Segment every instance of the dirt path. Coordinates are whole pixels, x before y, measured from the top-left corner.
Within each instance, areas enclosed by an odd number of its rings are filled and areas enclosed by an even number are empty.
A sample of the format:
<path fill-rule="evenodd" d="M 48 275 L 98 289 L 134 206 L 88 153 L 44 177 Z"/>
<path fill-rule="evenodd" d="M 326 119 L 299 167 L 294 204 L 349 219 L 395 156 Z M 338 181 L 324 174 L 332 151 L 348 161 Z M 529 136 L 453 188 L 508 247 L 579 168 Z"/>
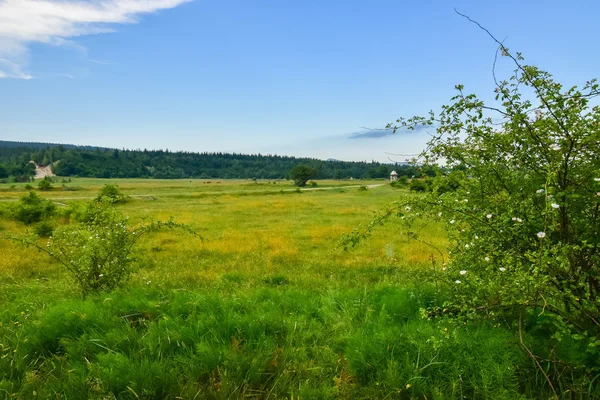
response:
<path fill-rule="evenodd" d="M 330 190 L 352 188 L 357 188 L 364 185 L 350 185 L 352 186 L 322 187 L 299 188 L 301 191 Z M 185 193 L 177 193 L 177 195 L 195 195 L 199 194 L 204 195 L 234 195 L 242 193 L 250 193 L 248 192 L 189 192 Z M 50 200 L 54 201 L 77 200 L 88 200 L 96 198 L 96 196 L 74 196 L 70 197 L 46 197 Z M 129 197 L 135 198 L 148 199 L 146 198 L 168 197 L 173 194 L 155 194 L 151 195 L 147 194 L 140 194 L 138 195 L 129 195 Z M 0 202 L 11 202 L 18 201 L 19 198 L 0 199 Z M 369 189 L 386 185 L 384 184 L 373 184 L 365 186 Z M 283 189 L 284 192 L 292 192 L 297 189 Z M 273 191 L 274 195 L 280 192 L 278 191 Z"/>
<path fill-rule="evenodd" d="M 317 187 L 303 188 L 299 189 L 302 191 L 321 190 L 323 190 L 342 189 L 349 188 L 357 188 L 366 185 L 352 185 L 350 186 L 330 187 L 321 187 L 323 188 Z M 371 185 L 367 185 L 365 186 L 369 189 L 382 186 L 386 185 L 384 184 L 373 184 Z M 294 189 L 290 189 L 286 191 L 292 191 L 296 189 Z"/>

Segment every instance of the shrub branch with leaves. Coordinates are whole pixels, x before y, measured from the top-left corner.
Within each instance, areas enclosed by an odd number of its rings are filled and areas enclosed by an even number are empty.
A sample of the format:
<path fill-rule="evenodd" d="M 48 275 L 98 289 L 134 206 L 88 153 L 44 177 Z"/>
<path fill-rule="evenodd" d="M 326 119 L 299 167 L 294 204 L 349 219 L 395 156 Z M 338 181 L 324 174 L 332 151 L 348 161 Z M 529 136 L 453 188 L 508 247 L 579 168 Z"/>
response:
<path fill-rule="evenodd" d="M 541 359 L 582 372 L 590 378 L 600 373 L 600 109 L 589 102 L 600 93 L 596 80 L 589 81 L 582 87 L 563 88 L 550 74 L 534 66 L 524 65 L 520 53 L 513 54 L 498 40 L 500 55 L 510 60 L 516 68 L 508 80 L 498 81 L 494 72 L 496 104 L 490 106 L 460 85 L 456 85 L 457 95 L 438 113 L 431 112 L 427 117 L 400 118 L 388 129 L 411 128 L 419 126 L 435 127 L 436 133 L 419 161 L 424 167 L 437 168 L 440 176 L 432 180 L 432 192 L 421 196 L 406 197 L 384 212 L 367 227 L 357 231 L 345 241 L 352 245 L 379 225 L 396 216 L 406 235 L 420 240 L 417 227 L 433 220 L 443 221 L 449 234 L 448 262 L 443 265 L 447 283 L 455 295 L 452 306 L 464 316 L 511 321 L 522 346 L 540 368 Z M 548 331 L 553 344 L 569 339 L 582 352 L 580 364 L 563 359 L 551 348 L 543 355 L 533 354 L 523 341 L 522 326 L 526 319 Z M 450 183 L 454 190 L 439 190 Z M 553 380 L 544 373 L 551 387 Z"/>

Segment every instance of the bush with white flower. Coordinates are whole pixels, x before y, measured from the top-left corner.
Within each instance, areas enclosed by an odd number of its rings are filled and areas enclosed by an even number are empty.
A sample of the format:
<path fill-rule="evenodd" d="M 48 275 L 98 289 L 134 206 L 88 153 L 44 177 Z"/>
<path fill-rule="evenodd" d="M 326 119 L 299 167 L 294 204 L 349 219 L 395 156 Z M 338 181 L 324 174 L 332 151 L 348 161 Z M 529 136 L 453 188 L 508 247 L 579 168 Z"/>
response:
<path fill-rule="evenodd" d="M 418 162 L 425 167 L 438 169 L 438 178 L 432 180 L 432 193 L 403 198 L 378 218 L 365 230 L 359 230 L 347 243 L 354 243 L 377 225 L 394 216 L 402 216 L 398 223 L 404 225 L 404 233 L 420 240 L 416 226 L 434 220 L 445 223 L 450 240 L 443 272 L 454 295 L 453 308 L 464 315 L 508 322 L 520 334 L 524 323 L 533 323 L 546 329 L 554 342 L 569 339 L 595 363 L 569 366 L 600 374 L 600 191 L 600 106 L 591 106 L 590 100 L 600 94 L 599 85 L 593 80 L 578 88 L 565 89 L 547 73 L 533 66 L 523 65 L 520 54 L 513 55 L 500 44 L 500 51 L 515 65 L 515 73 L 506 81 L 496 81 L 495 103 L 491 105 L 466 92 L 462 85 L 456 85 L 457 95 L 437 114 L 432 111 L 428 117 L 401 118 L 388 127 L 392 129 L 429 126 L 437 132 Z M 543 358 L 562 367 L 570 363 L 549 349 Z M 456 190 L 440 192 L 439 187 L 449 181 Z M 540 359 L 525 348 L 537 364 Z"/>

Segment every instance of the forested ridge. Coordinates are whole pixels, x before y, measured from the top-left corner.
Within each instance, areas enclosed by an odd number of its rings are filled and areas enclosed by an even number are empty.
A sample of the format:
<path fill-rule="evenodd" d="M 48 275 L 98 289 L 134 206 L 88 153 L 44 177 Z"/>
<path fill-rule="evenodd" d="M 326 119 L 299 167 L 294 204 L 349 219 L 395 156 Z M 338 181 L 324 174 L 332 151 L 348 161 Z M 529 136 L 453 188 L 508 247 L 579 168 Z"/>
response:
<path fill-rule="evenodd" d="M 12 178 L 18 181 L 25 181 L 35 174 L 35 167 L 31 161 L 42 166 L 51 166 L 53 173 L 60 176 L 71 176 L 109 178 L 156 178 L 163 179 L 196 178 L 278 179 L 287 178 L 290 170 L 298 164 L 305 164 L 317 169 L 317 179 L 376 178 L 386 178 L 393 168 L 401 175 L 410 176 L 417 174 L 416 168 L 406 165 L 398 165 L 370 162 L 325 161 L 316 159 L 273 155 L 225 153 L 217 152 L 212 153 L 174 152 L 167 150 L 131 150 L 32 142 L 18 142 L 0 141 L 0 179 Z"/>

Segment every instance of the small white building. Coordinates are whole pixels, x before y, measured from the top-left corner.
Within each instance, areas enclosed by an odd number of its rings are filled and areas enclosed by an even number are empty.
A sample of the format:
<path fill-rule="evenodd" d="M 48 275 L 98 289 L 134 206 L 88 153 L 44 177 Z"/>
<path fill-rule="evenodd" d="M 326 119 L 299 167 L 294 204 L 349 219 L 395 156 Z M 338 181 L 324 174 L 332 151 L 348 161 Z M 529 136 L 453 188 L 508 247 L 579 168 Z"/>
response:
<path fill-rule="evenodd" d="M 392 171 L 390 174 L 389 181 L 391 182 L 398 181 L 398 173 L 397 175 L 396 171 Z"/>

